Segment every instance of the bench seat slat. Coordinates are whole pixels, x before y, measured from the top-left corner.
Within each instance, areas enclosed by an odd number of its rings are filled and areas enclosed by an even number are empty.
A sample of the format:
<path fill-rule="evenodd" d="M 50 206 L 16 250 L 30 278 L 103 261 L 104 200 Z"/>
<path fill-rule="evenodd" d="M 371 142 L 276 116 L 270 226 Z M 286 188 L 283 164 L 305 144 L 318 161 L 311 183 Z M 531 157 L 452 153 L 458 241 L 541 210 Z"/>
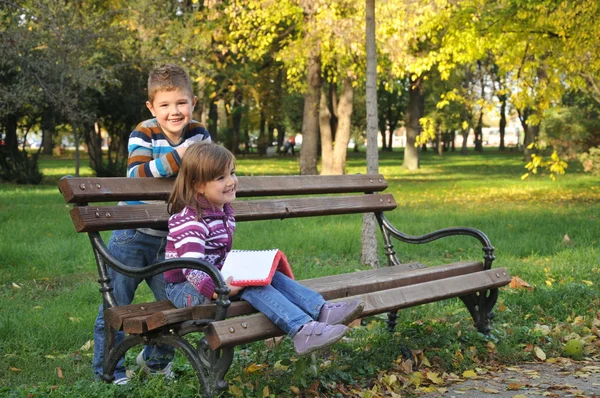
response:
<path fill-rule="evenodd" d="M 330 300 L 367 293 L 379 290 L 383 290 L 470 273 L 478 272 L 483 270 L 483 264 L 479 262 L 459 262 L 451 264 L 441 265 L 434 267 L 425 267 L 419 263 L 404 264 L 404 267 L 394 266 L 304 280 L 298 282 L 322 294 L 326 300 Z M 144 317 L 136 317 L 124 325 L 124 330 L 131 333 L 137 330 L 151 330 L 185 320 L 202 319 L 214 319 L 216 312 L 216 304 L 194 306 L 194 312 L 188 308 L 178 309 L 168 309 L 150 314 Z M 227 313 L 227 317 L 233 317 L 257 312 L 250 304 L 244 301 L 238 301 L 231 303 Z M 406 270 L 412 266 L 413 270 Z"/>
<path fill-rule="evenodd" d="M 510 276 L 504 268 L 499 268 L 463 275 L 380 291 L 363 294 L 354 298 L 365 300 L 365 307 L 361 316 L 372 315 L 465 295 L 479 291 L 501 287 L 510 283 Z M 224 346 L 236 345 L 278 336 L 284 333 L 261 313 L 243 317 L 227 319 L 222 321 L 213 322 L 205 328 L 206 338 L 212 349 L 217 349 Z M 243 321 L 244 327 L 240 326 Z"/>
<path fill-rule="evenodd" d="M 355 175 L 331 176 L 240 176 L 237 195 L 240 197 L 255 196 L 299 195 L 312 194 L 372 192 L 379 192 L 387 189 L 387 183 L 381 174 L 357 174 Z M 82 203 L 103 202 L 127 200 L 168 200 L 174 178 L 142 178 L 108 177 L 87 178 L 83 177 L 62 178 L 59 182 L 59 188 L 68 203 Z"/>
<path fill-rule="evenodd" d="M 338 214 L 347 214 L 393 210 L 397 206 L 392 194 L 375 194 L 371 195 L 312 197 L 306 197 L 281 199 L 241 200 L 233 203 L 237 221 L 247 221 L 303 217 Z M 94 232 L 117 229 L 144 228 L 166 229 L 169 216 L 166 204 L 150 204 L 146 205 L 118 206 L 76 206 L 71 209 L 71 217 L 78 232 Z"/>

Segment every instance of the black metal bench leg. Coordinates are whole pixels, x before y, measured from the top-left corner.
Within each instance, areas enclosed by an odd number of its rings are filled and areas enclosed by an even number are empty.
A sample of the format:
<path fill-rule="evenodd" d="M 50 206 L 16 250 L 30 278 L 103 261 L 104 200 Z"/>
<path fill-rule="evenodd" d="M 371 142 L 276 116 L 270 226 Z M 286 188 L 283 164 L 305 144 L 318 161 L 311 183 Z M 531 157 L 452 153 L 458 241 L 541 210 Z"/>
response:
<path fill-rule="evenodd" d="M 112 347 L 114 343 L 114 336 L 110 342 L 108 353 L 104 355 L 103 372 L 102 379 L 107 382 L 111 382 L 114 378 L 113 374 L 118 362 L 126 353 L 130 349 L 135 346 L 143 343 L 143 339 L 139 336 L 133 335 L 127 335 L 116 346 Z M 109 343 L 108 339 L 105 344 Z"/>
<path fill-rule="evenodd" d="M 460 298 L 466 306 L 470 313 L 474 321 L 475 326 L 479 332 L 487 335 L 490 331 L 490 321 L 494 316 L 492 310 L 498 298 L 498 289 L 492 289 L 486 291 L 474 293 L 466 296 L 461 296 Z"/>
<path fill-rule="evenodd" d="M 212 375 L 214 378 L 214 382 L 213 382 L 215 393 L 219 393 L 228 389 L 228 382 L 224 380 L 224 378 L 228 371 L 233 361 L 234 351 L 235 347 L 229 347 L 217 350 L 212 350 L 205 338 L 202 338 L 198 345 L 198 355 L 204 367 L 212 370 Z"/>
<path fill-rule="evenodd" d="M 398 312 L 399 311 L 390 311 L 392 312 L 388 312 L 388 314 L 387 327 L 390 332 L 394 332 L 397 324 Z"/>

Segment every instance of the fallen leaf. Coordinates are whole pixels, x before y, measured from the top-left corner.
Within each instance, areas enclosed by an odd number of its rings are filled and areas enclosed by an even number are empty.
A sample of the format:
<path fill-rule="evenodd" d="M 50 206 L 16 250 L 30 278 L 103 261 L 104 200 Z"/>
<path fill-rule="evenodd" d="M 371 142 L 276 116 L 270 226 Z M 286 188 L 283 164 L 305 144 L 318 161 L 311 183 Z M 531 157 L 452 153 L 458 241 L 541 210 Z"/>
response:
<path fill-rule="evenodd" d="M 523 288 L 532 289 L 531 285 L 526 282 L 519 277 L 517 276 L 513 276 L 509 285 L 509 287 L 514 289 Z"/>
<path fill-rule="evenodd" d="M 434 383 L 440 385 L 438 384 L 443 384 L 444 382 L 438 375 L 437 373 L 431 372 L 427 372 L 427 379 L 428 379 Z"/>
<path fill-rule="evenodd" d="M 246 374 L 247 373 L 253 373 L 259 371 L 268 366 L 265 364 L 260 364 L 254 363 L 250 365 L 245 369 Z"/>
<path fill-rule="evenodd" d="M 563 244 L 571 244 L 571 241 L 568 235 L 566 233 L 563 238 Z"/>
<path fill-rule="evenodd" d="M 13 281 L 12 286 L 13 288 L 17 289 L 21 289 L 22 287 L 16 283 L 14 282 Z"/>
<path fill-rule="evenodd" d="M 468 370 L 463 372 L 462 376 L 466 378 L 472 378 L 477 377 L 477 373 L 475 371 L 471 370 Z"/>
<path fill-rule="evenodd" d="M 23 370 L 15 367 L 9 367 L 9 371 L 10 370 L 13 372 L 20 372 Z"/>
<path fill-rule="evenodd" d="M 63 372 L 61 368 L 59 367 L 56 368 L 57 371 L 57 375 L 60 379 L 64 379 Z"/>
<path fill-rule="evenodd" d="M 540 359 L 541 361 L 545 361 L 546 359 L 546 355 L 542 349 L 538 347 L 535 347 L 534 350 L 536 357 Z"/>
<path fill-rule="evenodd" d="M 513 390 L 511 391 L 520 390 L 523 386 L 521 384 L 517 383 L 509 383 L 507 387 L 508 390 Z"/>

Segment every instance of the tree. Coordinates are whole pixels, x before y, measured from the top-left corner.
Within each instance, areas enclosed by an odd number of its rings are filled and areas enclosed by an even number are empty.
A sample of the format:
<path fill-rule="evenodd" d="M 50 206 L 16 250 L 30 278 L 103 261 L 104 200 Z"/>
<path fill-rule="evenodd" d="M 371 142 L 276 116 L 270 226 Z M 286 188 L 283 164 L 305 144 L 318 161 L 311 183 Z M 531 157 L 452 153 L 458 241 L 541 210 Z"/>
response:
<path fill-rule="evenodd" d="M 379 172 L 378 163 L 377 130 L 378 126 L 377 115 L 377 60 L 375 34 L 376 30 L 375 9 L 375 0 L 366 0 L 366 18 L 365 29 L 367 62 L 366 79 L 366 98 L 367 120 L 367 172 L 370 174 L 375 174 Z M 363 215 L 362 242 L 362 263 L 369 265 L 374 268 L 378 267 L 379 261 L 377 254 L 377 241 L 375 238 L 376 221 L 375 216 L 371 213 Z"/>

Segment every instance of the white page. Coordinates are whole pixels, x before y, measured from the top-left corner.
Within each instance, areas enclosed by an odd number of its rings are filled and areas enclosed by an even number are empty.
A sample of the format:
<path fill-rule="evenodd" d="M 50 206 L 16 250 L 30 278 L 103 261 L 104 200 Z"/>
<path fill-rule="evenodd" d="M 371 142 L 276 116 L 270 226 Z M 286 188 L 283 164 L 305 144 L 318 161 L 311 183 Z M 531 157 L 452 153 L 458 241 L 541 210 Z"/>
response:
<path fill-rule="evenodd" d="M 230 276 L 233 276 L 234 280 L 263 280 L 267 278 L 273 265 L 274 259 L 279 249 L 273 249 L 271 250 L 260 250 L 256 251 L 248 250 L 232 250 L 228 255 L 221 270 L 222 275 L 225 280 Z"/>

